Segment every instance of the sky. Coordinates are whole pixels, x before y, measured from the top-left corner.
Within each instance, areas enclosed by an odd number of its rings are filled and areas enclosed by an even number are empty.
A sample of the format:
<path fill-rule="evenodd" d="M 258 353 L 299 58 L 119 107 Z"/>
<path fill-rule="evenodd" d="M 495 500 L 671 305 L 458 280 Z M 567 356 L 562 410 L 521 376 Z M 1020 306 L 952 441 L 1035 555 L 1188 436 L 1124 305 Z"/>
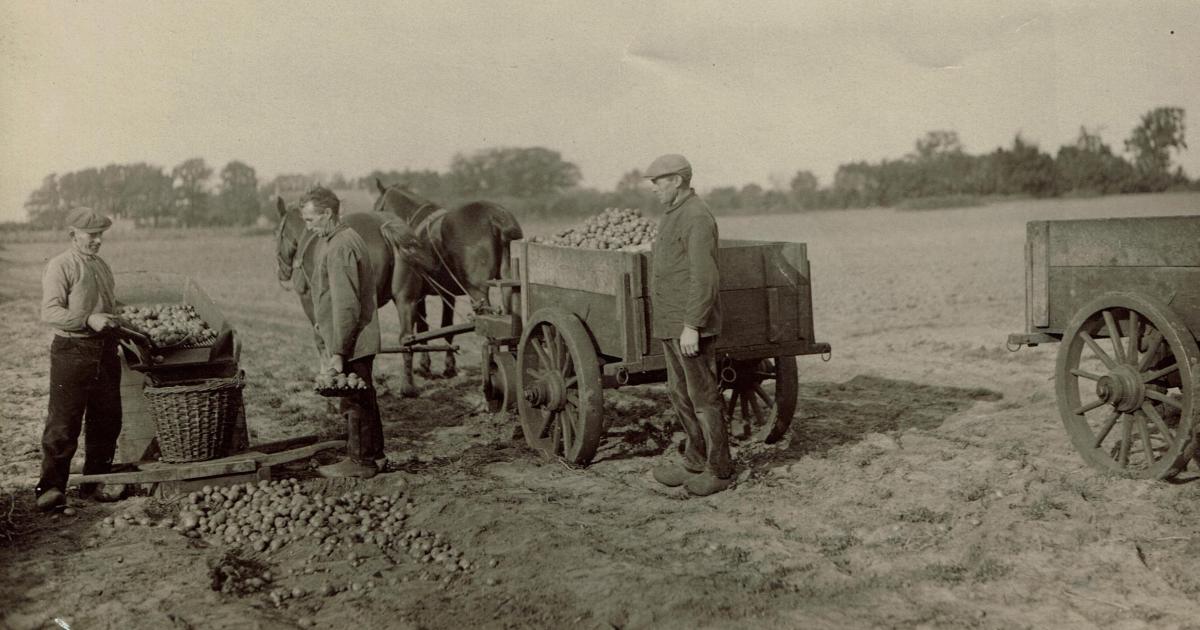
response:
<path fill-rule="evenodd" d="M 262 182 L 280 173 L 339 172 L 354 178 L 377 168 L 447 170 L 454 155 L 491 147 L 549 147 L 580 167 L 585 185 L 610 190 L 622 175 L 664 153 L 683 153 L 692 161 L 698 189 L 729 185 L 785 186 L 797 170 L 811 170 L 826 186 L 840 163 L 903 157 L 927 130 L 954 129 L 971 154 L 1011 145 L 1016 133 L 1053 153 L 1087 126 L 1118 152 L 1142 114 L 1159 105 L 1184 107 L 1194 130 L 1200 112 L 1200 1 L 1144 2 L 909 0 L 802 2 L 625 1 L 491 2 L 44 1 L 0 0 L 0 221 L 25 219 L 23 203 L 46 175 L 114 163 L 147 162 L 169 169 L 190 157 L 203 157 L 215 171 L 234 158 L 255 167 Z M 1176 158 L 1190 176 L 1200 176 L 1200 140 L 1192 133 L 1193 148 Z"/>

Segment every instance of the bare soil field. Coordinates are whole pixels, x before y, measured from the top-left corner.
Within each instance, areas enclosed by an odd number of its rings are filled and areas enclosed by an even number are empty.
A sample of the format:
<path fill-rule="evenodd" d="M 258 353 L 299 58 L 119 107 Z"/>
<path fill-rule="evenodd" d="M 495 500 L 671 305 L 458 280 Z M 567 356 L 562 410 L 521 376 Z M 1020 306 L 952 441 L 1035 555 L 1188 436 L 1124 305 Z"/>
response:
<path fill-rule="evenodd" d="M 1176 484 L 1107 478 L 1084 465 L 1063 432 L 1054 403 L 1054 345 L 1008 353 L 1004 337 L 1024 327 L 1024 222 L 1035 219 L 1200 214 L 1200 195 L 1160 195 L 1013 203 L 971 209 L 910 212 L 871 210 L 720 219 L 722 237 L 807 241 L 812 264 L 817 335 L 834 346 L 832 361 L 800 358 L 800 402 L 792 432 L 779 445 L 737 445 L 738 482 L 731 490 L 701 500 L 655 485 L 648 471 L 678 440 L 661 385 L 604 392 L 611 428 L 593 465 L 578 469 L 545 460 L 514 438 L 515 418 L 486 412 L 479 389 L 478 340 L 464 335 L 459 376 L 422 382 L 422 397 L 409 401 L 392 394 L 400 359 L 391 355 L 376 362 L 390 471 L 366 482 L 334 484 L 315 478 L 305 463 L 292 472 L 308 494 L 404 497 L 408 528 L 439 536 L 462 554 L 467 570 L 445 571 L 414 556 L 347 539 L 328 554 L 319 541 L 303 537 L 273 552 L 242 551 L 271 577 L 270 589 L 238 596 L 214 590 L 210 567 L 229 562 L 225 543 L 188 537 L 161 524 L 179 512 L 180 504 L 142 495 L 111 505 L 74 500 L 75 515 L 40 515 L 32 508 L 48 385 L 48 330 L 37 322 L 40 272 L 63 242 L 6 244 L 0 254 L 0 535 L 0 628 L 560 628 L 1096 628 L 1200 628 L 1200 476 L 1194 464 Z M 344 430 L 328 401 L 310 392 L 315 352 L 297 297 L 276 286 L 271 236 L 212 236 L 201 239 L 111 239 L 101 252 L 115 270 L 152 269 L 190 274 L 218 302 L 243 336 L 247 415 L 253 442 Z M 386 335 L 398 334 L 391 307 L 380 313 Z"/>

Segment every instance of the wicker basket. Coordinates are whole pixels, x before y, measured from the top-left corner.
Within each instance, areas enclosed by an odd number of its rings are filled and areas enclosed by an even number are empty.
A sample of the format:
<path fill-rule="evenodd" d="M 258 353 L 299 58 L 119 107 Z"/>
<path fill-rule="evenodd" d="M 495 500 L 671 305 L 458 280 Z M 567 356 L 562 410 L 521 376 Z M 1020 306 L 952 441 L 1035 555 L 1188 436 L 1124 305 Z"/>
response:
<path fill-rule="evenodd" d="M 232 429 L 242 405 L 242 390 L 244 386 L 244 373 L 240 372 L 236 377 L 223 379 L 208 379 L 203 381 L 157 386 L 146 384 L 143 393 L 156 425 L 162 461 L 172 463 L 203 461 L 217 457 L 228 443 Z"/>

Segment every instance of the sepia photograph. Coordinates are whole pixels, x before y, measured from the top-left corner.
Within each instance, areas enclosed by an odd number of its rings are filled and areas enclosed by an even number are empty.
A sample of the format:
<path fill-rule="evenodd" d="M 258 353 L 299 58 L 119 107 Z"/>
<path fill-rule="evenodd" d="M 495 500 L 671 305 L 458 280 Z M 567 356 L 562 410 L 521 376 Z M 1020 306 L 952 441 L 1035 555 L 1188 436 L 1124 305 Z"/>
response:
<path fill-rule="evenodd" d="M 1200 155 L 1189 127 L 1200 112 L 1200 1 L 832 0 L 483 2 L 0 0 L 0 630 L 414 629 L 1200 628 Z"/>

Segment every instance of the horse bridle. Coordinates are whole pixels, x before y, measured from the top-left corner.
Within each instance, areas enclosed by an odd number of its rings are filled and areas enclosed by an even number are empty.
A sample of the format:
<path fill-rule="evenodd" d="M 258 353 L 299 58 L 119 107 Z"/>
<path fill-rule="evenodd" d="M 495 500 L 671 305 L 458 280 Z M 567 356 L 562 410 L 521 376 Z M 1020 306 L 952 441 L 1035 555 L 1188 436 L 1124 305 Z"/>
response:
<path fill-rule="evenodd" d="M 289 281 L 298 271 L 304 279 L 307 286 L 311 286 L 311 279 L 303 268 L 304 255 L 315 239 L 316 235 L 310 230 L 304 229 L 302 234 L 297 243 L 296 250 L 290 263 L 277 251 L 277 263 L 280 268 L 290 267 L 291 271 Z M 277 230 L 276 237 L 277 242 L 282 242 L 287 220 L 286 216 L 281 218 L 280 224 Z"/>

